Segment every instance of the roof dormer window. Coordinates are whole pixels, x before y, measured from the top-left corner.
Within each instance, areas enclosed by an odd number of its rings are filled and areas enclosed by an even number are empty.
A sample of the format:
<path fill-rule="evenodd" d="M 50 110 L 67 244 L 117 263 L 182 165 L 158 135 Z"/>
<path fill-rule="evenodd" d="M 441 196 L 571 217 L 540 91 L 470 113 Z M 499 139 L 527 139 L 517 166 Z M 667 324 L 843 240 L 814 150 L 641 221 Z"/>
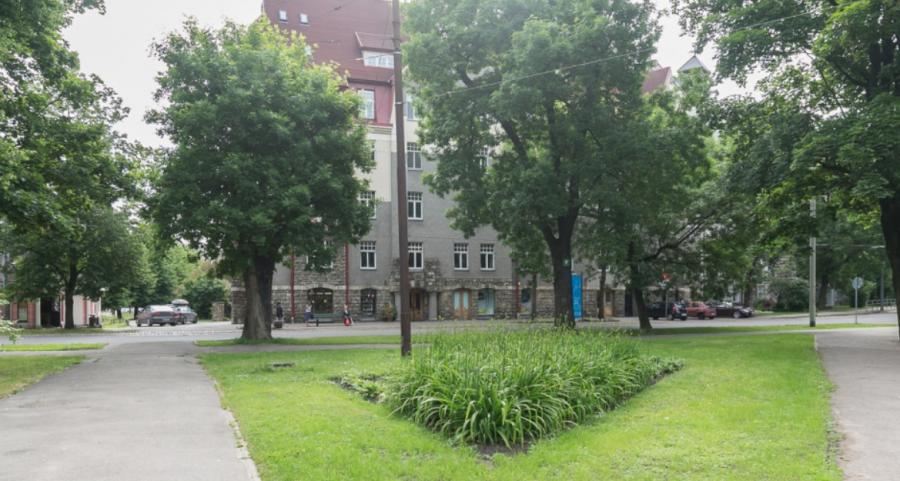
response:
<path fill-rule="evenodd" d="M 309 20 L 308 15 L 304 13 L 300 13 L 300 24 L 305 25 L 309 25 Z"/>
<path fill-rule="evenodd" d="M 288 18 L 287 11 L 285 10 L 279 10 L 278 13 L 278 20 L 281 22 L 287 22 Z"/>
<path fill-rule="evenodd" d="M 368 51 L 363 51 L 363 57 L 364 65 L 369 67 L 394 68 L 394 61 L 393 54 L 384 52 Z"/>

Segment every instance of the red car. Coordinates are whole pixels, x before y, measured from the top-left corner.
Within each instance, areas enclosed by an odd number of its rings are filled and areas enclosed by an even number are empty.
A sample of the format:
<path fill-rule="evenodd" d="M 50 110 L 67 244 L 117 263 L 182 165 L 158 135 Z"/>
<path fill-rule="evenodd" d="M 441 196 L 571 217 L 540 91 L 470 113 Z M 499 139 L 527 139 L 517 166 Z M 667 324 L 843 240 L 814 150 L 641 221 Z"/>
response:
<path fill-rule="evenodd" d="M 716 317 L 716 310 L 708 306 L 702 302 L 693 301 L 688 303 L 686 309 L 688 317 L 696 317 L 701 320 L 706 318 L 713 319 Z"/>

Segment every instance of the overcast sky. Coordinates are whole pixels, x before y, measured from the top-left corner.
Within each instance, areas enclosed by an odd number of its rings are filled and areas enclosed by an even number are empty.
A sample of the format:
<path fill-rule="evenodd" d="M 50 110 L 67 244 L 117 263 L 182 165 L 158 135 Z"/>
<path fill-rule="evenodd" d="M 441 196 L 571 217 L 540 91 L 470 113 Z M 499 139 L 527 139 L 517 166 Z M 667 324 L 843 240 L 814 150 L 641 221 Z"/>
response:
<path fill-rule="evenodd" d="M 145 112 L 154 106 L 152 95 L 155 88 L 155 76 L 162 68 L 161 63 L 150 57 L 150 46 L 153 41 L 178 28 L 186 16 L 196 16 L 202 25 L 220 26 L 226 18 L 241 23 L 250 23 L 261 13 L 261 0 L 156 0 L 151 2 L 130 0 L 105 0 L 107 12 L 104 16 L 93 12 L 76 17 L 72 26 L 63 34 L 80 57 L 82 70 L 99 76 L 123 98 L 125 105 L 132 110 L 129 116 L 118 128 L 132 138 L 148 145 L 159 145 L 164 142 L 156 135 L 155 127 L 146 124 L 143 119 Z M 682 36 L 676 20 L 670 17 L 663 20 L 663 32 L 656 57 L 660 64 L 677 68 L 692 55 L 692 40 Z M 699 57 L 711 69 L 714 65 L 712 52 L 706 52 Z M 719 89 L 724 94 L 735 93 L 734 86 L 724 86 Z M 668 8 L 669 0 L 655 0 L 659 8 Z"/>

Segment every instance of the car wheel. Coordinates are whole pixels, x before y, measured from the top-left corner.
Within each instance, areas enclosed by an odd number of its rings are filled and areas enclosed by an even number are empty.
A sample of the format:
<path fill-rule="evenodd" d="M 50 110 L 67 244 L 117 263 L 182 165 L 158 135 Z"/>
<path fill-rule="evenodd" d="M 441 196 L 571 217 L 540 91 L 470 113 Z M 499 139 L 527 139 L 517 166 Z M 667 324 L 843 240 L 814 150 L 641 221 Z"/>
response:
<path fill-rule="evenodd" d="M 682 321 L 686 321 L 688 319 L 686 315 L 683 315 L 681 318 Z"/>
<path fill-rule="evenodd" d="M 653 320 L 657 320 L 660 318 L 656 317 L 652 317 Z"/>
<path fill-rule="evenodd" d="M 705 318 L 705 314 L 701 313 L 698 314 L 698 319 L 700 320 L 704 320 Z"/>

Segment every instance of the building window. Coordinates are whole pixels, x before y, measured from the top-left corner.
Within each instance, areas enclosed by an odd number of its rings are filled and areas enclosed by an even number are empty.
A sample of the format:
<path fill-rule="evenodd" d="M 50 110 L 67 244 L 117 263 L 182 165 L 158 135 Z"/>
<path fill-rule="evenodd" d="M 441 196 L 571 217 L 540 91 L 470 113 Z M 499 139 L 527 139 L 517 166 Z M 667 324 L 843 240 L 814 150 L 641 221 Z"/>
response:
<path fill-rule="evenodd" d="M 404 114 L 407 120 L 416 120 L 418 119 L 415 108 L 414 101 L 414 97 L 410 94 L 406 93 L 404 101 Z"/>
<path fill-rule="evenodd" d="M 481 270 L 491 271 L 495 269 L 494 244 L 481 244 L 480 251 L 480 260 Z"/>
<path fill-rule="evenodd" d="M 360 243 L 360 268 L 363 270 L 376 270 L 376 241 L 364 241 Z"/>
<path fill-rule="evenodd" d="M 374 289 L 364 289 L 361 291 L 360 304 L 360 312 L 362 316 L 374 317 L 376 316 L 377 296 L 377 291 Z"/>
<path fill-rule="evenodd" d="M 371 213 L 371 219 L 376 219 L 377 205 L 375 198 L 375 191 L 367 191 L 360 193 L 359 197 L 359 201 L 365 205 L 370 209 Z"/>
<path fill-rule="evenodd" d="M 415 270 L 419 270 L 423 269 L 423 242 L 408 242 L 408 262 L 409 268 Z"/>
<path fill-rule="evenodd" d="M 406 158 L 407 168 L 411 170 L 421 170 L 422 168 L 421 150 L 418 144 L 409 141 L 406 145 Z"/>
<path fill-rule="evenodd" d="M 304 13 L 300 13 L 300 23 L 304 25 L 309 25 L 309 20 L 308 15 Z"/>
<path fill-rule="evenodd" d="M 423 194 L 420 192 L 407 192 L 408 202 L 408 219 L 413 220 L 423 220 Z"/>
<path fill-rule="evenodd" d="M 287 22 L 288 20 L 288 15 L 286 10 L 279 10 L 278 13 L 278 20 L 281 22 Z"/>
<path fill-rule="evenodd" d="M 394 68 L 394 58 L 392 53 L 379 52 L 367 51 L 363 51 L 363 61 L 365 66 L 373 67 L 390 68 Z"/>
<path fill-rule="evenodd" d="M 375 94 L 374 90 L 358 90 L 363 102 L 361 106 L 360 114 L 364 119 L 373 120 L 375 119 Z"/>
<path fill-rule="evenodd" d="M 453 258 L 454 270 L 468 270 L 468 243 L 454 243 L 454 249 Z"/>
<path fill-rule="evenodd" d="M 319 315 L 331 315 L 334 313 L 333 302 L 333 291 L 326 288 L 314 288 L 309 291 L 308 297 L 314 314 Z"/>
<path fill-rule="evenodd" d="M 371 159 L 374 163 L 376 160 L 376 141 L 374 140 L 369 140 L 369 146 L 371 154 Z"/>
<path fill-rule="evenodd" d="M 490 151 L 488 147 L 483 147 L 479 152 L 478 156 L 480 163 L 482 169 L 487 169 L 491 164 L 491 160 Z"/>

